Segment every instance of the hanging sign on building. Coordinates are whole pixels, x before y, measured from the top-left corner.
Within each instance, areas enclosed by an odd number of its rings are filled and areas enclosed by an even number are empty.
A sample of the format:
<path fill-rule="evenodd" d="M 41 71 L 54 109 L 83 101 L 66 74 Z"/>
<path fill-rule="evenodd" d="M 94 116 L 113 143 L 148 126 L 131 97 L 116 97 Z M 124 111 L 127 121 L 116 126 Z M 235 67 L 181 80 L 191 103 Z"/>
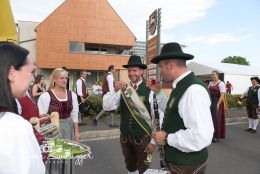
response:
<path fill-rule="evenodd" d="M 149 20 L 147 20 L 146 31 L 146 64 L 148 65 L 147 72 L 147 79 L 153 79 L 160 80 L 160 78 L 159 73 L 160 75 L 159 69 L 157 65 L 151 63 L 151 59 L 159 54 L 160 46 L 160 32 L 161 14 L 161 9 L 157 9 L 149 16 Z"/>

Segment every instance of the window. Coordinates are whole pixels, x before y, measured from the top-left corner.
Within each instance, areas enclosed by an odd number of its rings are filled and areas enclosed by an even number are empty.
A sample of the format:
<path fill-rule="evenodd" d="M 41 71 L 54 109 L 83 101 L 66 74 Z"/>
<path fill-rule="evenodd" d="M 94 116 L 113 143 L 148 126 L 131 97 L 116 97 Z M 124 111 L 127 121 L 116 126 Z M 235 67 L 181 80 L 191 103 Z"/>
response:
<path fill-rule="evenodd" d="M 69 44 L 69 51 L 73 53 L 82 53 L 83 51 L 83 43 L 79 42 L 70 41 Z"/>
<path fill-rule="evenodd" d="M 69 44 L 69 50 L 71 53 L 96 54 L 115 54 L 113 55 L 119 54 L 123 54 L 123 53 L 126 48 L 127 47 L 115 45 L 102 44 L 90 43 L 78 42 L 74 41 L 70 41 Z"/>

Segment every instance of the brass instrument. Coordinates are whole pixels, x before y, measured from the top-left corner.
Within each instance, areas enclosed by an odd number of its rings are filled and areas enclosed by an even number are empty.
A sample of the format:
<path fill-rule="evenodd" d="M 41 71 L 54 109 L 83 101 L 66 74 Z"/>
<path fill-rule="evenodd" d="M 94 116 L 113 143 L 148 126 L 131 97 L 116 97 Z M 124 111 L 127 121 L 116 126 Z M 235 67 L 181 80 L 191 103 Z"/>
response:
<path fill-rule="evenodd" d="M 243 104 L 246 99 L 246 97 L 238 97 L 237 100 L 237 104 L 241 106 L 242 104 L 243 106 Z"/>

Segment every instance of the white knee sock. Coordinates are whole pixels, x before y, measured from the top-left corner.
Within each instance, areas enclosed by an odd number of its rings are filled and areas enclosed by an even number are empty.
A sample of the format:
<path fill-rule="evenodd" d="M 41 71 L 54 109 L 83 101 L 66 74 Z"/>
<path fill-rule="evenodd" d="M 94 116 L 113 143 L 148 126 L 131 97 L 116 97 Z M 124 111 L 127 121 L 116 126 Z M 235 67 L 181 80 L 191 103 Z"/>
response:
<path fill-rule="evenodd" d="M 128 174 L 139 174 L 139 171 L 137 170 L 133 172 L 129 172 L 128 170 Z"/>
<path fill-rule="evenodd" d="M 249 124 L 249 128 L 251 128 L 252 130 L 253 126 L 253 119 L 249 118 L 248 122 Z"/>
<path fill-rule="evenodd" d="M 253 129 L 256 130 L 258 123 L 258 119 L 252 119 L 253 121 Z"/>

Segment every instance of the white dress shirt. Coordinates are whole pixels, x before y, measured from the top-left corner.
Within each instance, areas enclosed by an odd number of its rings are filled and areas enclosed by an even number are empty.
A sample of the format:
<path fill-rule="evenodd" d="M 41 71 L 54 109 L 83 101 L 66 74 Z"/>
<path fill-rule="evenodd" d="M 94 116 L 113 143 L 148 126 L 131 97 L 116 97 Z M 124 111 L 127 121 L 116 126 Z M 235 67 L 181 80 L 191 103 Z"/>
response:
<path fill-rule="evenodd" d="M 211 144 L 212 139 L 214 130 L 211 114 L 210 108 L 211 102 L 209 95 L 206 89 L 200 85 L 194 84 L 187 89 L 181 98 L 178 105 L 178 111 L 183 121 L 186 128 L 185 130 L 181 129 L 175 133 L 170 133 L 167 140 L 169 145 L 174 147 L 183 152 L 192 152 L 199 151 L 204 148 Z M 156 96 L 158 101 L 158 106 L 165 112 L 167 101 L 168 103 L 168 98 L 161 92 Z M 177 78 L 173 83 L 173 91 L 176 86 L 178 82 L 192 72 L 188 71 L 182 75 Z"/>
<path fill-rule="evenodd" d="M 114 78 L 112 73 L 110 72 L 108 72 L 107 78 L 106 78 L 108 83 L 108 87 L 110 92 L 113 91 L 114 91 Z"/>
<path fill-rule="evenodd" d="M 39 144 L 38 143 L 33 132 L 32 126 L 29 122 L 19 115 L 10 112 L 6 112 L 6 113 L 0 116 L 0 141 L 1 139 L 0 148 L 0 173 L 3 174 L 45 174 L 45 166 L 43 162 Z"/>
<path fill-rule="evenodd" d="M 86 82 L 86 80 L 85 79 L 81 77 L 82 78 L 79 78 L 76 82 L 76 87 L 77 95 L 82 96 L 83 96 L 82 89 L 82 79 L 85 84 Z"/>
<path fill-rule="evenodd" d="M 51 99 L 51 98 L 48 92 L 45 92 L 39 97 L 38 101 L 39 115 L 43 114 L 47 114 L 48 112 L 49 107 Z M 77 95 L 73 92 L 72 93 L 72 102 L 73 108 L 70 115 L 73 121 L 74 122 L 78 122 L 78 116 L 79 108 L 77 99 Z M 66 98 L 64 99 L 59 99 L 56 95 L 54 91 L 52 89 L 52 91 L 55 96 L 60 102 L 65 101 L 69 100 L 68 99 L 67 94 L 67 90 L 66 93 Z"/>
<path fill-rule="evenodd" d="M 106 111 L 114 110 L 119 106 L 120 102 L 121 95 L 120 90 L 116 92 L 114 92 L 114 91 L 106 93 L 103 97 L 103 109 Z M 149 101 L 151 110 L 152 122 L 154 121 L 154 115 L 153 98 L 154 93 L 152 90 L 149 95 Z M 162 111 L 160 110 L 159 109 L 160 124 L 162 123 L 163 115 L 164 115 Z M 141 81 L 137 84 L 137 88 L 138 90 L 138 86 L 143 82 Z M 151 141 L 152 144 L 155 144 L 155 142 L 153 138 Z M 121 112 L 123 112 L 122 110 Z"/>

